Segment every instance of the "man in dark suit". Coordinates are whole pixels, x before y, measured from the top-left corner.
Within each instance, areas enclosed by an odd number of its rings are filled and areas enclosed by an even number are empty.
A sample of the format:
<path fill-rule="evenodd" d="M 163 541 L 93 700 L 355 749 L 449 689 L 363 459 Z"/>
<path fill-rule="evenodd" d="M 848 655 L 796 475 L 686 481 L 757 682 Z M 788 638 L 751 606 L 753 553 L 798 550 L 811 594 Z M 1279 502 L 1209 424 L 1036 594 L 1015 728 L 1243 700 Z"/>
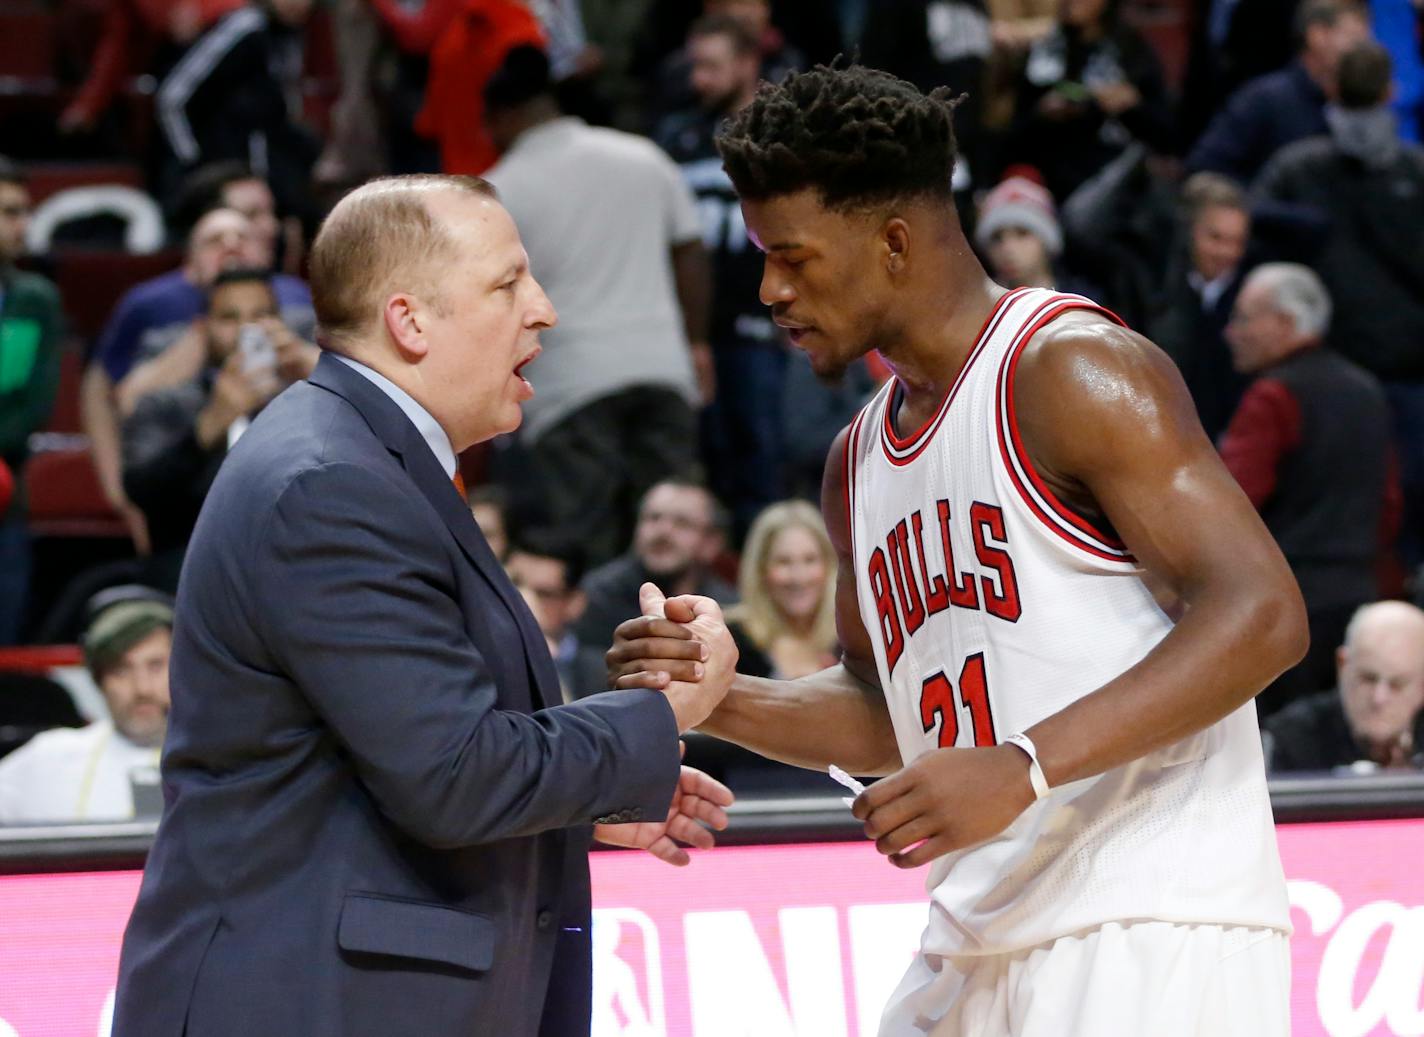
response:
<path fill-rule="evenodd" d="M 687 861 L 671 837 L 706 846 L 711 835 L 696 823 L 725 824 L 726 790 L 678 763 L 678 734 L 703 720 L 730 683 L 736 652 L 718 616 L 697 632 L 709 651 L 702 688 L 677 682 L 560 705 L 559 683 L 539 628 L 493 557 L 452 479 L 459 450 L 517 426 L 531 386 L 520 375 L 556 315 L 531 275 L 515 226 L 483 180 L 417 176 L 372 182 L 342 200 L 319 233 L 311 257 L 314 300 L 329 348 L 312 375 L 269 404 L 227 458 L 201 513 L 182 574 L 172 665 L 173 705 L 164 768 L 165 810 L 122 950 L 114 1030 L 116 1037 L 252 1035 L 567 1037 L 589 1031 L 590 911 L 586 852 L 592 822 L 606 842 L 644 847 L 675 864 Z"/>

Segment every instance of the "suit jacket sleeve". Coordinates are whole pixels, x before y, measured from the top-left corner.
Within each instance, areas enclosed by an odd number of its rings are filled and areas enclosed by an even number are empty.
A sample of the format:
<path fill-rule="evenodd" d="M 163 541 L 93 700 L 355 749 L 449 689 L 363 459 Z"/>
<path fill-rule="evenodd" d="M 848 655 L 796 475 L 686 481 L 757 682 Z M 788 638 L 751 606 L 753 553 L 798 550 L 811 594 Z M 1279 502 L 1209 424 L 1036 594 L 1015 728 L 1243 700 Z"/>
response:
<path fill-rule="evenodd" d="M 531 713 L 500 709 L 491 669 L 470 638 L 442 538 L 448 534 L 412 487 L 353 464 L 330 464 L 301 473 L 287 486 L 270 515 L 256 602 L 272 653 L 348 750 L 353 767 L 377 804 L 397 827 L 434 848 L 473 845 L 591 822 L 598 816 L 636 807 L 648 818 L 665 817 L 679 772 L 678 735 L 671 709 L 663 695 L 648 690 L 619 694 Z M 491 591 L 491 609 L 505 607 Z"/>

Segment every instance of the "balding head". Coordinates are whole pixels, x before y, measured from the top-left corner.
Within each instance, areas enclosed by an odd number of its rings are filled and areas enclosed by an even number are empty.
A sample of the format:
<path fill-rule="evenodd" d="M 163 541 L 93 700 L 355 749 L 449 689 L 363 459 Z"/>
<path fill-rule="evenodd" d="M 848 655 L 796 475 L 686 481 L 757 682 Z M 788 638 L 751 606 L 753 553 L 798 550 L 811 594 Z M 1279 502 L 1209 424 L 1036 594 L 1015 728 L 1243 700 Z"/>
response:
<path fill-rule="evenodd" d="M 1424 703 L 1424 611 L 1405 602 L 1387 601 L 1364 606 L 1355 613 L 1346 630 L 1345 643 L 1336 653 L 1340 690 L 1350 728 L 1358 741 L 1380 754 L 1411 736 L 1416 717 Z"/>
<path fill-rule="evenodd" d="M 383 304 L 392 293 L 406 292 L 439 304 L 440 273 L 455 259 L 457 244 L 446 221 L 433 211 L 430 203 L 438 197 L 458 196 L 494 200 L 492 185 L 477 177 L 429 175 L 414 175 L 375 179 L 347 194 L 326 218 L 314 242 L 310 259 L 310 278 L 314 309 L 329 346 L 341 352 L 360 352 L 360 343 L 378 331 Z"/>
<path fill-rule="evenodd" d="M 521 403 L 533 394 L 521 371 L 539 352 L 538 332 L 556 323 L 554 310 L 532 274 L 514 222 L 484 181 L 472 177 L 418 176 L 376 180 L 354 191 L 335 207 L 314 243 L 311 265 L 313 302 L 328 345 L 377 371 L 411 396 L 444 428 L 456 452 L 519 426 Z"/>

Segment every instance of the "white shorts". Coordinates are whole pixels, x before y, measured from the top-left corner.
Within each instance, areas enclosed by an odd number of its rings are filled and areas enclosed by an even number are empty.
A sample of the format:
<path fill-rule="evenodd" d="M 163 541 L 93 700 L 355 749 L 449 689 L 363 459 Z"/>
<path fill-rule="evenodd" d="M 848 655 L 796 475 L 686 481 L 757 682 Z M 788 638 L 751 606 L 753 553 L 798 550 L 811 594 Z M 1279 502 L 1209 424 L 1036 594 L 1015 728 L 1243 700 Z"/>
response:
<path fill-rule="evenodd" d="M 944 957 L 919 954 L 890 1000 L 882 1018 L 880 1037 L 1225 1037 L 1288 1037 L 1290 1030 L 1290 960 L 1288 935 L 1274 929 L 1144 922 L 1113 923 L 1006 955 Z"/>

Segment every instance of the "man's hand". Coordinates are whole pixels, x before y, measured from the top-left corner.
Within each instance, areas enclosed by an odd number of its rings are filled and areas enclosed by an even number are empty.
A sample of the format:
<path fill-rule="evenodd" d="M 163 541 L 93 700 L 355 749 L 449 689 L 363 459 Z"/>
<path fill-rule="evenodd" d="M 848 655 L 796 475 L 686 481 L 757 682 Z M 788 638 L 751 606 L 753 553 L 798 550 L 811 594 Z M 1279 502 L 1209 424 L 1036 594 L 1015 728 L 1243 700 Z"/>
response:
<path fill-rule="evenodd" d="M 281 385 L 274 371 L 247 372 L 243 370 L 241 354 L 235 352 L 227 360 L 217 377 L 207 404 L 198 416 L 195 425 L 195 434 L 199 444 L 205 450 L 211 450 L 226 436 L 229 428 L 237 419 L 250 415 L 276 395 Z"/>
<path fill-rule="evenodd" d="M 595 839 L 605 844 L 646 850 L 667 863 L 680 867 L 690 863 L 690 857 L 678 842 L 709 850 L 714 844 L 714 837 L 705 825 L 720 831 L 727 827 L 728 821 L 725 808 L 732 804 L 734 797 L 728 788 L 702 772 L 683 765 L 666 821 L 594 826 Z"/>
<path fill-rule="evenodd" d="M 865 823 L 865 834 L 876 841 L 876 848 L 900 869 L 916 868 L 947 853 L 980 843 L 1004 831 L 1034 800 L 1027 755 L 1011 744 L 980 748 L 945 748 L 928 751 L 900 771 L 872 785 L 853 802 L 852 813 Z"/>

